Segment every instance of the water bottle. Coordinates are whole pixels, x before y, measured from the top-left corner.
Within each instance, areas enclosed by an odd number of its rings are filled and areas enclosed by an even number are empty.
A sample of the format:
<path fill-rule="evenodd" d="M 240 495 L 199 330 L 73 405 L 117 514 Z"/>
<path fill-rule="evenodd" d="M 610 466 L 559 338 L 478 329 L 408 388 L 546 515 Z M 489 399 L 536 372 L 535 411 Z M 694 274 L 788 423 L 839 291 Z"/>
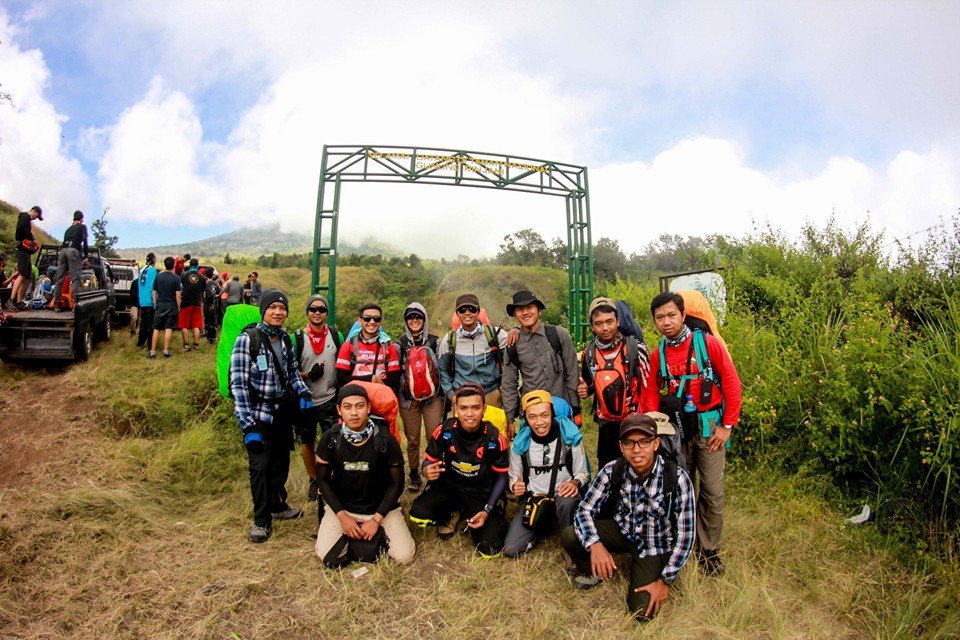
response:
<path fill-rule="evenodd" d="M 692 394 L 687 394 L 685 400 L 683 407 L 683 411 L 686 413 L 697 413 L 697 408 L 694 402 Z"/>

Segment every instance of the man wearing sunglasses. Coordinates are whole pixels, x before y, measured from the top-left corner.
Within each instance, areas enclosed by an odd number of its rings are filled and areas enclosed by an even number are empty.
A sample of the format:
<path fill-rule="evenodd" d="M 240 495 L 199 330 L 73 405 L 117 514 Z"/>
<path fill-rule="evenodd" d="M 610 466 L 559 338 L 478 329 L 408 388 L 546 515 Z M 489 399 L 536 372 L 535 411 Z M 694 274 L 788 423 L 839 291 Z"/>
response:
<path fill-rule="evenodd" d="M 353 380 L 384 384 L 397 393 L 400 380 L 400 369 L 399 354 L 393 342 L 385 342 L 381 340 L 381 328 L 383 316 L 381 307 L 375 303 L 367 303 L 358 308 L 358 321 L 360 325 L 360 331 L 346 341 L 340 348 L 336 364 L 337 386 L 341 387 Z"/>
<path fill-rule="evenodd" d="M 487 406 L 502 407 L 500 388 L 503 351 L 506 347 L 506 333 L 499 328 L 480 322 L 480 305 L 478 297 L 473 294 L 463 294 L 457 298 L 455 307 L 460 324 L 459 328 L 453 330 L 444 336 L 439 345 L 438 362 L 442 390 L 452 407 L 455 390 L 470 382 L 481 384 L 485 394 L 485 402 Z"/>
<path fill-rule="evenodd" d="M 337 390 L 335 368 L 338 351 L 344 339 L 335 326 L 327 325 L 328 303 L 324 296 L 315 294 L 308 298 L 306 305 L 307 323 L 305 329 L 299 329 L 292 335 L 294 351 L 298 359 L 300 375 L 310 391 L 313 406 L 301 413 L 295 426 L 297 435 L 301 443 L 301 451 L 306 471 L 310 479 L 308 501 L 317 500 L 319 489 L 315 456 L 318 424 L 322 435 L 337 424 L 336 394 Z M 320 513 L 324 512 L 321 504 Z"/>
<path fill-rule="evenodd" d="M 629 553 L 632 560 L 627 598 L 627 608 L 640 621 L 649 619 L 658 613 L 692 548 L 694 539 L 694 495 L 692 482 L 684 468 L 660 455 L 656 421 L 650 416 L 633 414 L 622 421 L 620 431 L 621 457 L 607 464 L 590 485 L 576 512 L 573 525 L 563 531 L 560 542 L 578 569 L 573 585 L 580 589 L 589 589 L 612 577 L 619 568 L 611 553 Z"/>

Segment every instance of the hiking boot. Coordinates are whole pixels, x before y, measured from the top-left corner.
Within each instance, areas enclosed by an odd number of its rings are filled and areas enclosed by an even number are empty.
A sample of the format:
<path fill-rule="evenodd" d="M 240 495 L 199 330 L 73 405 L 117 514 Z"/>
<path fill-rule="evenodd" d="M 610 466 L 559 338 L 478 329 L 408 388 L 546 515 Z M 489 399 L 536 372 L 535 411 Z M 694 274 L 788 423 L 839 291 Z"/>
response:
<path fill-rule="evenodd" d="M 460 518 L 460 512 L 454 512 L 446 523 L 437 526 L 437 534 L 440 539 L 449 539 L 455 534 Z"/>
<path fill-rule="evenodd" d="M 419 474 L 410 474 L 410 478 L 407 487 L 406 486 L 407 491 L 415 493 L 420 491 L 422 487 L 422 480 Z"/>
<path fill-rule="evenodd" d="M 271 527 L 264 527 L 255 525 L 251 530 L 249 537 L 249 541 L 252 543 L 263 543 L 271 536 Z"/>
<path fill-rule="evenodd" d="M 317 501 L 319 494 L 319 484 L 317 478 L 311 478 L 309 483 L 309 487 L 307 497 L 308 501 Z"/>
<path fill-rule="evenodd" d="M 290 520 L 298 518 L 302 516 L 302 510 L 295 507 L 289 507 L 281 512 L 271 513 L 272 518 L 275 520 Z"/>
<path fill-rule="evenodd" d="M 151 359 L 156 359 L 156 352 L 154 351 L 150 351 L 148 354 L 148 358 Z"/>
<path fill-rule="evenodd" d="M 169 350 L 165 350 L 163 353 L 163 357 L 165 358 L 169 358 L 171 357 L 171 353 Z"/>
<path fill-rule="evenodd" d="M 704 551 L 698 555 L 699 566 L 706 576 L 714 576 L 724 573 L 725 567 L 722 562 L 716 549 Z"/>
<path fill-rule="evenodd" d="M 574 588 L 581 590 L 589 590 L 598 585 L 603 581 L 594 575 L 580 574 L 574 577 L 572 581 Z"/>

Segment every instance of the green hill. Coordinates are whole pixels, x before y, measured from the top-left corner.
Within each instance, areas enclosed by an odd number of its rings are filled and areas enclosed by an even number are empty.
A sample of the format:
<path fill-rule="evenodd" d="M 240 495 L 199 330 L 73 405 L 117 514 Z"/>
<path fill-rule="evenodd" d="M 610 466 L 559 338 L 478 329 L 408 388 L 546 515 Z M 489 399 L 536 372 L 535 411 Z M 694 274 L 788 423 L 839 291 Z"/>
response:
<path fill-rule="evenodd" d="M 151 250 L 158 255 L 182 255 L 187 252 L 192 255 L 214 259 L 221 258 L 228 253 L 235 257 L 244 256 L 254 258 L 279 252 L 284 254 L 305 253 L 312 250 L 313 235 L 285 232 L 281 231 L 278 224 L 271 226 L 243 228 L 207 238 L 184 243 L 149 247 L 134 247 L 117 250 L 124 258 L 139 258 Z M 383 255 L 388 256 L 399 255 L 395 249 L 371 239 L 366 239 L 355 245 L 340 242 L 338 249 L 341 254 Z"/>

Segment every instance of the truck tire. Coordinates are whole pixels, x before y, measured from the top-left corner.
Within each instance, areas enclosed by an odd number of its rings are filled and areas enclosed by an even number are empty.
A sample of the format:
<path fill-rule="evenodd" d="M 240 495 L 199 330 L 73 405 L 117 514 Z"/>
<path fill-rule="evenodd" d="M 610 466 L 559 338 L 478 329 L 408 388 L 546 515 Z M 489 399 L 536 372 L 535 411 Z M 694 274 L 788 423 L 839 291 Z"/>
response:
<path fill-rule="evenodd" d="M 74 340 L 74 351 L 76 362 L 82 362 L 87 360 L 92 350 L 92 338 L 91 327 L 86 324 L 75 329 Z"/>
<path fill-rule="evenodd" d="M 98 324 L 94 325 L 94 338 L 99 341 L 108 341 L 110 338 L 112 329 L 111 328 L 110 314 L 106 313 L 102 322 Z"/>

